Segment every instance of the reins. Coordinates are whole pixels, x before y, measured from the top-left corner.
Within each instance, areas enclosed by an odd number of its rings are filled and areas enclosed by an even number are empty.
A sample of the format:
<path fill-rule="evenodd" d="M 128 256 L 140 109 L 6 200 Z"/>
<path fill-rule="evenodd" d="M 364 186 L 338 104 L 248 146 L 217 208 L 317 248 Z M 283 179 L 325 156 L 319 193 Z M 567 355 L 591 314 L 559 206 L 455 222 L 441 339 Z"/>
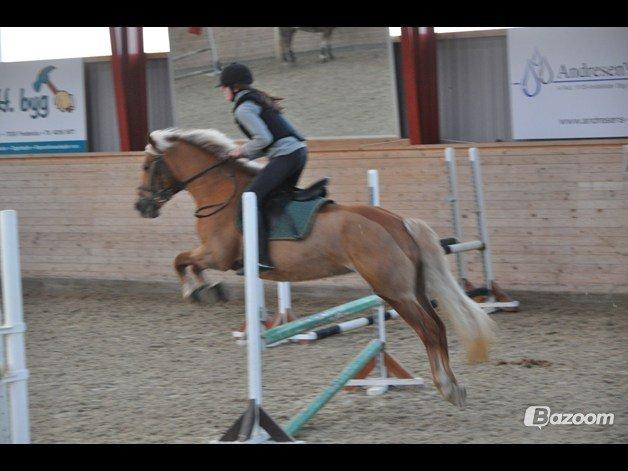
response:
<path fill-rule="evenodd" d="M 172 198 L 176 193 L 186 188 L 189 184 L 213 170 L 221 166 L 229 161 L 229 159 L 219 157 L 219 161 L 213 164 L 183 181 L 178 181 L 174 176 L 163 159 L 163 154 L 156 154 L 151 164 L 149 176 L 149 187 L 139 187 L 139 190 L 150 193 L 150 198 L 155 201 L 161 203 L 165 202 Z M 233 168 L 231 172 L 228 176 L 233 180 L 233 189 L 232 193 L 226 201 L 202 206 L 196 209 L 194 215 L 198 218 L 202 218 L 209 217 L 217 213 L 229 205 L 235 197 L 237 192 L 237 174 Z M 156 176 L 158 171 L 166 175 L 175 182 L 173 186 L 164 189 L 159 188 Z M 208 214 L 200 214 L 202 211 L 216 207 L 218 208 Z"/>

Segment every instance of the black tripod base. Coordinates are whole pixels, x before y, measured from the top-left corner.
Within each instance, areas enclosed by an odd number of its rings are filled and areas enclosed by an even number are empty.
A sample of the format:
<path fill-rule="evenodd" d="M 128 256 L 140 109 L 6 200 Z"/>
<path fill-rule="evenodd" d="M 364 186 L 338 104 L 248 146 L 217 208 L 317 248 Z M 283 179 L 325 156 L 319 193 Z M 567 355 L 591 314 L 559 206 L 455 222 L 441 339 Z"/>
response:
<path fill-rule="evenodd" d="M 254 400 L 250 400 L 248 408 L 236 421 L 220 439 L 219 441 L 226 442 L 245 442 L 251 439 L 255 428 L 256 422 L 258 422 L 260 427 L 269 434 L 269 440 L 276 442 L 294 442 L 295 440 L 282 429 L 261 407 L 257 406 Z"/>

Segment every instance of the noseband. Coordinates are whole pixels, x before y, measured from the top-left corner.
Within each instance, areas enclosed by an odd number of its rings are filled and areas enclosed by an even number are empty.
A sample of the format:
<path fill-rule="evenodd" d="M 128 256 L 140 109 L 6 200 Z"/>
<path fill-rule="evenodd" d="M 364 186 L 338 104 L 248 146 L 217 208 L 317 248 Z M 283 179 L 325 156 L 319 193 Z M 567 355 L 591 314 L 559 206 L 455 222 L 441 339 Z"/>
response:
<path fill-rule="evenodd" d="M 219 161 L 192 176 L 184 181 L 180 181 L 174 176 L 165 162 L 163 154 L 155 154 L 149 169 L 149 176 L 148 187 L 142 185 L 138 188 L 141 192 L 149 194 L 148 198 L 154 203 L 158 205 L 162 205 L 171 199 L 175 194 L 184 189 L 192 182 L 213 170 L 228 162 L 228 158 L 219 158 Z M 196 218 L 203 218 L 212 216 L 229 205 L 236 195 L 237 189 L 236 174 L 233 168 L 229 175 L 233 183 L 233 191 L 230 197 L 225 202 L 206 205 L 197 208 L 194 214 Z M 166 177 L 175 182 L 171 187 L 165 188 L 160 188 L 158 176 Z M 211 208 L 217 208 L 208 214 L 200 214 L 201 212 Z"/>

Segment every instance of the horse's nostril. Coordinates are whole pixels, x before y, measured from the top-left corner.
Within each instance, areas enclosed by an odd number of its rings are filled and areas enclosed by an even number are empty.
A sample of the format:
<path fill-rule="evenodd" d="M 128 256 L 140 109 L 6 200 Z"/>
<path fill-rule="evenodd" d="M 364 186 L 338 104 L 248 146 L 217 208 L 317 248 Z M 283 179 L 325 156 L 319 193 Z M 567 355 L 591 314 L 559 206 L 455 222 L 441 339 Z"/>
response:
<path fill-rule="evenodd" d="M 143 212 L 146 208 L 147 206 L 146 201 L 139 199 L 141 200 L 136 201 L 135 205 L 135 209 L 141 212 Z"/>

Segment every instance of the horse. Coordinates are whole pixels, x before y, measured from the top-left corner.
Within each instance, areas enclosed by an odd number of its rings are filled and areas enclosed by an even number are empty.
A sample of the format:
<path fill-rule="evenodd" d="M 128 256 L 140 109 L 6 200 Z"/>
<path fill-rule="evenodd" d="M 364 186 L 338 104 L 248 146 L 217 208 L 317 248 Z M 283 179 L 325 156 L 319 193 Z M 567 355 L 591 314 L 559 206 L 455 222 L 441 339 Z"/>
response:
<path fill-rule="evenodd" d="M 294 35 L 299 30 L 312 33 L 321 33 L 321 38 L 319 58 L 323 63 L 334 59 L 331 46 L 331 37 L 335 27 L 279 27 L 281 52 L 283 62 L 296 62 L 296 57 L 292 49 L 292 43 Z"/>
<path fill-rule="evenodd" d="M 381 207 L 341 204 L 332 201 L 322 207 L 316 215 L 310 234 L 303 240 L 270 240 L 268 252 L 276 268 L 260 273 L 261 279 L 291 282 L 313 280 L 357 271 L 377 295 L 389 303 L 416 333 L 426 348 L 434 384 L 445 399 L 460 408 L 464 407 L 466 388 L 458 383 L 450 366 L 445 325 L 429 300 L 436 299 L 438 311 L 449 317 L 467 349 L 467 358 L 470 363 L 487 361 L 489 348 L 494 336 L 494 323 L 482 309 L 467 296 L 451 273 L 437 234 L 423 221 L 399 216 Z M 207 269 L 225 271 L 241 268 L 243 258 L 243 237 L 236 224 L 241 196 L 245 188 L 260 171 L 261 165 L 244 158 L 233 159 L 226 155 L 236 144 L 221 132 L 210 129 L 185 130 L 172 128 L 152 132 L 148 138 L 135 208 L 146 218 L 158 218 L 160 208 L 177 193 L 186 188 L 196 203 L 196 229 L 202 245 L 193 250 L 181 252 L 174 260 L 174 268 L 181 282 L 183 296 L 188 298 L 193 290 L 186 272 L 190 266 L 199 283 L 204 281 L 202 275 Z"/>

